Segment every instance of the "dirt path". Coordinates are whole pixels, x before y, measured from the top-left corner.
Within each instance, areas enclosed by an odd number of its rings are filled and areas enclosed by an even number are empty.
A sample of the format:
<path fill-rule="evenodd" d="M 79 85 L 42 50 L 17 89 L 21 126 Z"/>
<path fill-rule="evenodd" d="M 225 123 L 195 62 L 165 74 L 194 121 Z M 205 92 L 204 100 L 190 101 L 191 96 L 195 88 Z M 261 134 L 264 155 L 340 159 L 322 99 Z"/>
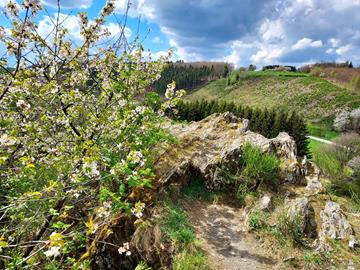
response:
<path fill-rule="evenodd" d="M 214 269 L 223 270 L 262 270 L 273 269 L 276 265 L 276 261 L 260 247 L 258 242 L 252 235 L 241 230 L 243 222 L 242 210 L 223 205 L 212 204 L 208 204 L 201 202 L 193 202 L 186 207 L 190 220 L 194 227 L 198 237 L 201 242 L 201 246 L 208 254 L 210 264 Z"/>

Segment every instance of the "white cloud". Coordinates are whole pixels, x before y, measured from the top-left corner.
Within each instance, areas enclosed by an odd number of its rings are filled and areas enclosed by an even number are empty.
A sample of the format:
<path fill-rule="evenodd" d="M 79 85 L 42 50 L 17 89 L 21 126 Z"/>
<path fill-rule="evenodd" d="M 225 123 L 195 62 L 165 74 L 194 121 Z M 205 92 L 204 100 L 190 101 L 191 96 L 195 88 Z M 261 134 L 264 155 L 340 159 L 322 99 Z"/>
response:
<path fill-rule="evenodd" d="M 152 41 L 153 43 L 158 44 L 162 43 L 161 39 L 159 39 L 161 38 L 157 36 L 153 38 Z"/>
<path fill-rule="evenodd" d="M 285 35 L 284 30 L 283 23 L 280 19 L 274 20 L 276 21 L 271 21 L 267 18 L 262 24 L 260 27 L 259 31 L 262 36 L 263 40 L 268 41 L 275 41 L 284 39 Z"/>
<path fill-rule="evenodd" d="M 10 0 L 0 0 L 0 7 L 5 7 L 9 1 Z"/>
<path fill-rule="evenodd" d="M 92 0 L 61 0 L 60 3 L 62 8 L 69 8 L 84 9 L 89 8 L 92 4 Z M 57 6 L 57 0 L 41 0 L 41 2 L 45 5 L 47 5 L 56 8 Z"/>
<path fill-rule="evenodd" d="M 126 12 L 129 3 L 129 7 L 128 14 L 131 17 L 144 17 L 150 19 L 154 19 L 155 17 L 155 10 L 153 6 L 149 2 L 151 1 L 141 0 L 115 0 L 115 5 L 116 9 L 114 10 L 118 13 L 123 14 Z"/>
<path fill-rule="evenodd" d="M 68 29 L 70 38 L 74 41 L 78 41 L 81 40 L 80 29 L 80 24 L 79 19 L 77 16 L 64 14 L 60 13 L 59 16 L 60 21 L 63 21 L 62 26 Z M 38 32 L 43 38 L 50 37 L 54 32 L 54 27 L 53 22 L 57 15 L 55 13 L 53 19 L 48 16 L 44 16 L 44 17 L 39 23 L 38 28 Z"/>
<path fill-rule="evenodd" d="M 82 36 L 80 33 L 80 22 L 78 16 L 73 15 L 60 14 L 60 21 L 63 21 L 62 26 L 69 30 L 69 38 L 74 42 L 82 42 Z M 54 33 L 53 34 L 54 28 L 53 22 L 58 14 L 54 14 L 52 19 L 48 16 L 44 16 L 42 20 L 39 22 L 38 29 L 38 33 L 44 38 L 52 38 Z M 105 27 L 110 33 L 110 38 L 114 37 L 119 36 L 122 31 L 122 26 L 112 22 L 104 25 L 104 29 Z M 125 37 L 129 39 L 132 35 L 132 32 L 130 28 L 125 27 L 124 32 Z M 90 23 L 94 23 L 91 20 Z"/>
<path fill-rule="evenodd" d="M 302 38 L 304 39 L 300 39 L 296 44 L 295 43 L 292 47 L 293 50 L 300 50 L 308 48 L 318 48 L 323 46 L 323 44 L 321 40 L 313 41 L 312 39 L 306 38 Z"/>
<path fill-rule="evenodd" d="M 123 29 L 123 26 L 120 25 L 115 23 L 109 23 L 105 25 L 105 28 L 111 33 L 111 37 L 114 37 L 120 35 Z M 124 29 L 124 34 L 126 38 L 130 38 L 132 36 L 132 32 L 130 28 L 126 27 Z"/>
<path fill-rule="evenodd" d="M 280 47 L 276 45 L 272 45 L 266 46 L 262 45 L 260 50 L 255 54 L 250 57 L 251 61 L 255 63 L 256 64 L 271 64 L 278 58 L 284 54 L 285 50 L 285 48 Z"/>
<path fill-rule="evenodd" d="M 338 48 L 336 51 L 337 54 L 341 56 L 342 56 L 349 52 L 352 48 L 353 47 L 349 44 Z"/>

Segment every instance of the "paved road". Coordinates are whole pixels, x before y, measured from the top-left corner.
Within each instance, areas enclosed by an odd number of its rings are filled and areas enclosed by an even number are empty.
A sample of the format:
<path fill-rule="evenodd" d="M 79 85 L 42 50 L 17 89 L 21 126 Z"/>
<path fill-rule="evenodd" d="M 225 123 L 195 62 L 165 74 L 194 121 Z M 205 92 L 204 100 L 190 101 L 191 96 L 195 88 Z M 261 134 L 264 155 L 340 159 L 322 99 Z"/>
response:
<path fill-rule="evenodd" d="M 312 136 L 306 136 L 309 138 L 313 140 L 327 144 L 334 144 L 334 142 L 320 138 Z"/>

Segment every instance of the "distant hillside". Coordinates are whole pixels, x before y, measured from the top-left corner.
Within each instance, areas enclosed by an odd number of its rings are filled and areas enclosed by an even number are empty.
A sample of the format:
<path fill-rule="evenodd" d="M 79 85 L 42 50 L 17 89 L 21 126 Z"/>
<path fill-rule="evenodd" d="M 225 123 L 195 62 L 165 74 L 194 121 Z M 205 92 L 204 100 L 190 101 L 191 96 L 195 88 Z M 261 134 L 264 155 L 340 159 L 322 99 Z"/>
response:
<path fill-rule="evenodd" d="M 309 122 L 319 122 L 331 118 L 340 110 L 345 107 L 355 108 L 354 107 L 360 106 L 360 95 L 333 84 L 330 82 L 321 78 L 305 75 L 302 73 L 294 73 L 288 76 L 283 72 L 249 72 L 244 75 L 234 84 L 228 86 L 229 83 L 227 79 L 222 79 L 209 83 L 190 94 L 187 99 L 192 101 L 204 99 L 210 100 L 217 99 L 260 108 L 283 108 L 293 110 L 304 115 Z"/>
<path fill-rule="evenodd" d="M 179 62 L 169 63 L 162 72 L 160 79 L 156 81 L 153 85 L 154 90 L 161 94 L 164 94 L 166 90 L 168 84 L 175 80 L 176 84 L 176 88 L 179 89 L 187 89 L 187 90 L 196 88 L 210 81 L 218 79 L 222 77 L 226 77 L 233 68 L 231 65 L 224 62 L 200 62 L 186 63 L 182 61 L 177 61 Z"/>
<path fill-rule="evenodd" d="M 360 67 L 355 68 L 352 63 L 347 61 L 342 63 L 330 62 L 317 63 L 310 65 L 306 65 L 298 69 L 302 72 L 310 73 L 313 76 L 319 77 L 327 80 L 335 84 L 348 89 L 353 92 L 360 94 Z"/>

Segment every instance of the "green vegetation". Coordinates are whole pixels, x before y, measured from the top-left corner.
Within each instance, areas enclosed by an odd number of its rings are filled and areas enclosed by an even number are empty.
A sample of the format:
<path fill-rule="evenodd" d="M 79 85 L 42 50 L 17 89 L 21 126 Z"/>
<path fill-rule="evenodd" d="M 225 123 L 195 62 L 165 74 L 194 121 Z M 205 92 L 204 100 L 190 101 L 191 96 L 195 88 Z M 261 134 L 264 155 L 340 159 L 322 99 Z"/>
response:
<path fill-rule="evenodd" d="M 323 121 L 320 123 L 308 123 L 307 125 L 307 129 L 310 135 L 318 137 L 328 140 L 332 140 L 339 136 L 339 132 L 336 131 L 332 129 L 332 121 Z"/>
<path fill-rule="evenodd" d="M 170 238 L 177 248 L 181 249 L 194 242 L 196 238 L 191 226 L 188 220 L 186 213 L 178 206 L 169 204 L 165 209 L 166 214 L 162 222 L 161 227 L 166 236 Z"/>
<path fill-rule="evenodd" d="M 253 210 L 255 211 L 251 211 L 248 215 L 248 220 L 247 218 L 248 225 L 251 230 L 254 230 L 262 228 L 265 224 L 264 221 L 265 217 L 263 212 L 259 210 Z"/>
<path fill-rule="evenodd" d="M 164 94 L 167 88 L 167 85 L 175 81 L 177 89 L 193 89 L 200 86 L 209 81 L 220 78 L 229 71 L 229 66 L 225 63 L 197 63 L 192 64 L 180 63 L 168 63 L 162 72 L 160 78 L 151 85 L 155 88 L 158 93 Z"/>
<path fill-rule="evenodd" d="M 306 73 L 305 73 L 286 71 L 282 71 L 266 70 L 264 71 L 233 71 L 229 76 L 227 80 L 227 84 L 228 86 L 236 84 L 242 81 L 251 79 L 255 78 L 272 77 L 307 77 L 310 75 Z"/>
<path fill-rule="evenodd" d="M 226 112 L 228 111 L 233 113 L 238 117 L 247 119 L 250 121 L 249 126 L 250 130 L 257 132 L 268 138 L 275 138 L 280 132 L 284 131 L 294 138 L 297 146 L 298 153 L 300 156 L 309 155 L 308 146 L 307 131 L 305 123 L 303 119 L 299 115 L 294 112 L 290 113 L 282 110 L 277 111 L 264 109 L 264 110 L 251 108 L 247 106 L 235 105 L 235 103 L 220 102 L 214 101 L 209 102 L 205 100 L 193 102 L 179 102 L 176 107 L 178 112 L 176 116 L 176 120 L 198 121 L 205 118 L 210 115 L 217 112 Z"/>
<path fill-rule="evenodd" d="M 198 251 L 185 251 L 181 253 L 175 256 L 174 256 L 173 260 L 172 269 L 175 270 L 210 270 L 210 269 L 207 265 L 206 261 L 206 257 L 202 252 Z"/>
<path fill-rule="evenodd" d="M 215 200 L 216 196 L 216 194 L 206 189 L 205 182 L 201 179 L 198 177 L 192 176 L 194 177 L 191 177 L 187 185 L 182 188 L 181 190 L 181 194 L 187 199 L 191 200 L 195 199 L 199 199 L 204 201 L 211 202 Z"/>
<path fill-rule="evenodd" d="M 181 205 L 184 199 L 186 200 L 195 198 L 192 196 L 202 195 L 206 196 L 205 194 L 207 191 L 202 181 L 194 177 L 194 180 L 190 182 L 190 185 L 184 187 L 178 197 L 173 201 L 169 201 L 165 203 L 164 214 L 159 221 L 161 230 L 164 234 L 165 239 L 169 239 L 175 249 L 175 253 L 172 259 L 172 269 L 177 270 L 206 270 L 210 269 L 207 265 L 206 259 L 207 259 L 206 255 L 200 250 L 196 243 L 196 237 L 187 215 Z"/>
<path fill-rule="evenodd" d="M 360 135 L 353 133 L 346 134 L 339 137 L 335 140 L 333 145 L 324 145 L 321 147 L 315 147 L 313 150 L 314 161 L 321 169 L 325 173 L 329 176 L 332 184 L 333 185 L 329 188 L 338 194 L 353 197 L 357 202 L 357 196 L 353 196 L 360 193 L 360 160 L 358 159 L 360 152 Z"/>
<path fill-rule="evenodd" d="M 254 107 L 272 109 L 291 109 L 304 116 L 308 122 L 317 123 L 324 119 L 334 118 L 335 112 L 342 108 L 348 107 L 353 108 L 360 106 L 360 96 L 323 79 L 318 77 L 302 75 L 302 73 L 287 72 L 293 74 L 292 77 L 275 75 L 283 73 L 276 71 L 270 71 L 258 72 L 246 72 L 251 76 L 241 80 L 234 85 L 227 86 L 227 80 L 221 79 L 208 84 L 191 93 L 186 99 L 190 101 L 198 101 L 202 99 L 224 101 Z M 327 126 L 327 130 L 331 130 L 331 126 Z M 297 76 L 298 73 L 301 77 Z"/>
<path fill-rule="evenodd" d="M 277 183 L 279 176 L 279 167 L 280 163 L 277 157 L 273 154 L 262 153 L 260 149 L 249 144 L 245 144 L 243 150 L 243 154 L 240 162 L 243 169 L 242 169 L 240 177 L 242 183 L 246 183 L 250 191 L 255 191 L 259 185 L 264 184 L 269 187 L 276 189 Z"/>

